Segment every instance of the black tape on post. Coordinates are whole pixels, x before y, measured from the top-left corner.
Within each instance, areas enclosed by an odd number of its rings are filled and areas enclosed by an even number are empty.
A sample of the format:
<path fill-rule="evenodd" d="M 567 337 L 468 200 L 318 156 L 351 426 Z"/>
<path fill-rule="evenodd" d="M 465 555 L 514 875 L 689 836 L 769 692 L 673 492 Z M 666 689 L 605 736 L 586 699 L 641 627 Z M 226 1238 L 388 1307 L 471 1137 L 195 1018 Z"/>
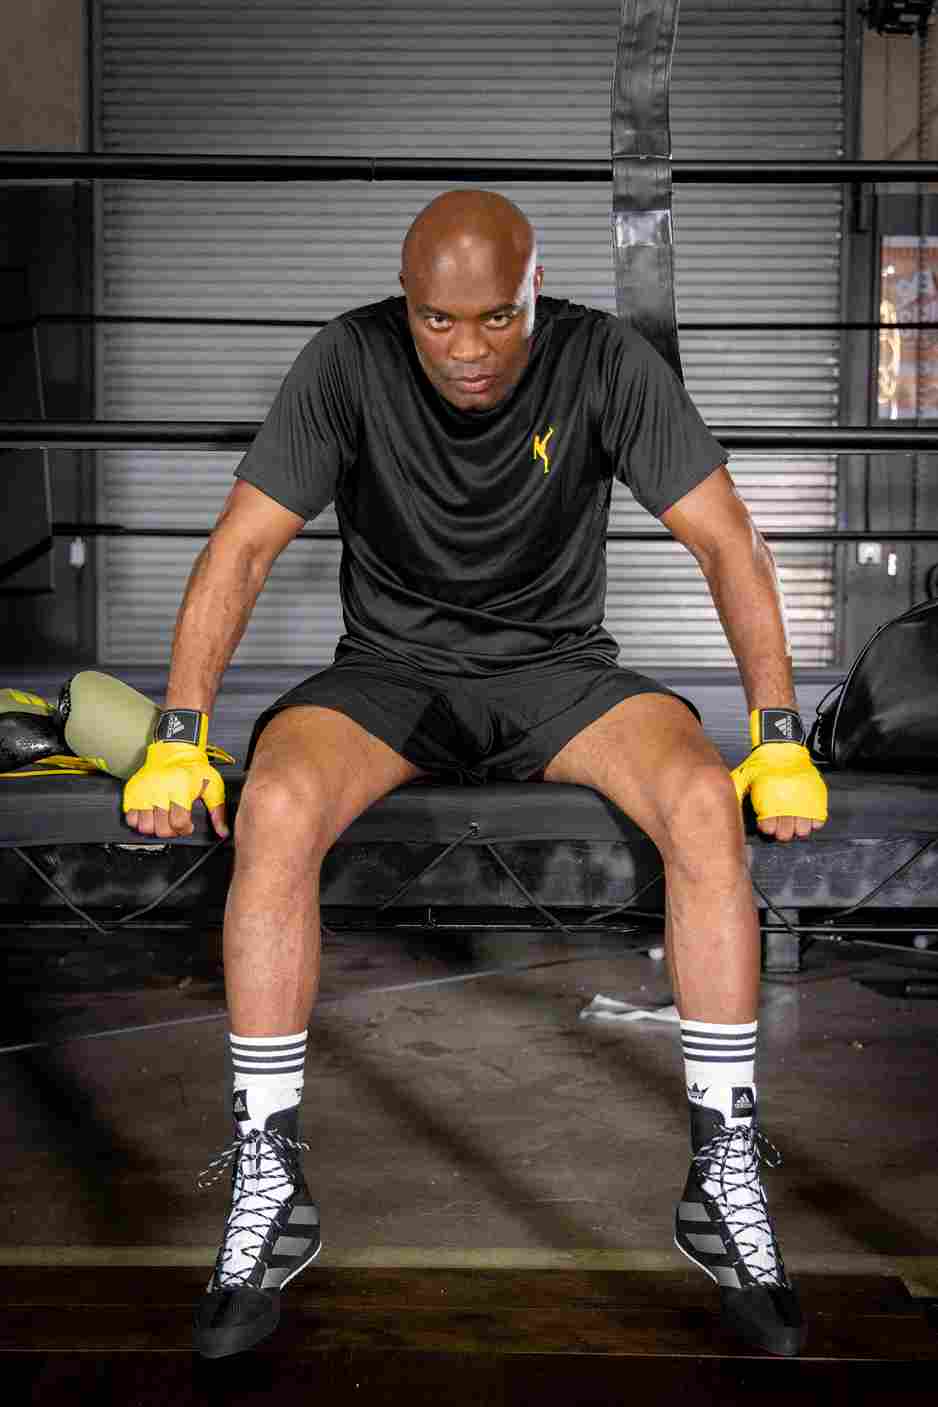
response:
<path fill-rule="evenodd" d="M 680 0 L 622 0 L 611 99 L 611 143 L 613 170 L 612 234 L 618 315 L 637 329 L 663 355 L 683 382 L 674 298 L 669 105 L 670 74 Z"/>

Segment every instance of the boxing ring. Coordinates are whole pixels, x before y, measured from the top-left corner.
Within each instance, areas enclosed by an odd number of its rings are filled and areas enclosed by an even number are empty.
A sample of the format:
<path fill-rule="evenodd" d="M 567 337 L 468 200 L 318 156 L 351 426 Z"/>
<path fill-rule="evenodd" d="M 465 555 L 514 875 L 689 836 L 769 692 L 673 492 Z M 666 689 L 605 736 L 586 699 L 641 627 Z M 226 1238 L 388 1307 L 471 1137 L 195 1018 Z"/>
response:
<path fill-rule="evenodd" d="M 422 782 L 400 788 L 358 817 L 332 849 L 323 872 L 322 903 L 326 924 L 549 927 L 571 933 L 602 928 L 633 935 L 662 922 L 663 890 L 660 858 L 646 837 L 603 797 L 586 787 L 501 784 L 472 788 Z M 674 302 L 671 183 L 843 183 L 859 189 L 879 180 L 938 180 L 938 166 L 920 162 L 808 161 L 671 161 L 668 92 L 678 1 L 623 0 L 612 92 L 611 161 L 405 160 L 376 157 L 240 157 L 0 154 L 0 178 L 17 182 L 60 180 L 308 181 L 529 183 L 610 184 L 617 308 L 682 375 Z M 121 783 L 105 775 L 37 778 L 0 784 L 0 925 L 62 921 L 105 930 L 220 915 L 231 867 L 231 843 L 217 842 L 200 807 L 193 837 L 170 842 L 148 841 L 127 829 L 120 811 Z M 760 836 L 747 803 L 746 826 L 753 884 L 762 919 L 765 967 L 795 971 L 807 940 L 875 943 L 876 934 L 938 933 L 938 776 L 826 770 L 831 820 L 814 838 L 784 846 Z M 0 448 L 83 449 L 171 447 L 197 451 L 247 448 L 259 427 L 252 423 L 67 422 L 43 420 L 0 424 Z M 712 426 L 726 450 L 919 451 L 938 450 L 938 433 L 920 429 Z M 729 767 L 747 750 L 746 709 L 740 685 L 701 674 L 695 683 L 660 672 L 663 684 L 689 689 Z M 278 692 L 270 670 L 234 669 L 222 687 L 213 725 L 225 746 L 243 757 L 250 723 Z M 52 536 L 208 537 L 208 530 L 58 521 Z M 882 539 L 883 531 L 800 531 L 765 532 L 771 542 L 858 543 Z M 805 719 L 843 671 L 813 670 L 796 679 Z M 160 671 L 129 669 L 120 677 L 152 697 L 160 697 L 166 680 Z M 55 695 L 62 679 L 31 674 L 6 683 Z M 890 542 L 936 542 L 938 532 L 888 530 Z M 666 531 L 610 532 L 610 540 L 668 541 Z M 225 769 L 230 806 L 236 812 L 244 775 Z M 336 539 L 338 533 L 312 529 L 299 534 L 304 540 Z M 878 329 L 881 323 L 840 323 L 825 327 Z"/>

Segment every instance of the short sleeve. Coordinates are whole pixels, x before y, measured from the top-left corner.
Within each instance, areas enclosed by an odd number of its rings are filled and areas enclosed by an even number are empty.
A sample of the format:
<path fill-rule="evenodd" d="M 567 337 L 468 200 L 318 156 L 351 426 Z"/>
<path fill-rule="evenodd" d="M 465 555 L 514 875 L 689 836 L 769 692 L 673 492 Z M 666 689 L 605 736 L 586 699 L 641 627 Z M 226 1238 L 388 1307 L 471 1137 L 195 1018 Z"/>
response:
<path fill-rule="evenodd" d="M 328 325 L 304 347 L 287 374 L 270 409 L 253 442 L 234 473 L 304 519 L 313 519 L 333 500 L 341 471 L 354 461 L 357 452 L 358 380 L 353 341 L 338 319 Z"/>
<path fill-rule="evenodd" d="M 610 318 L 607 341 L 603 349 L 600 368 L 600 437 L 604 449 L 612 463 L 614 476 L 628 486 L 637 500 L 650 512 L 658 517 L 727 460 L 728 454 L 708 430 L 683 384 L 661 355 L 635 330 Z"/>

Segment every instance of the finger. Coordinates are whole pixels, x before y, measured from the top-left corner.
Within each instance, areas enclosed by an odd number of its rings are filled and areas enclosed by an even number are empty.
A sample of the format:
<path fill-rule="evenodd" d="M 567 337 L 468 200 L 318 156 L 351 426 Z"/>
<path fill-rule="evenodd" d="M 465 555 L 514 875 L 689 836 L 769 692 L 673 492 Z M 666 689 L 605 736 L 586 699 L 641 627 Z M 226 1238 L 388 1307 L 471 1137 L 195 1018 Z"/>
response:
<path fill-rule="evenodd" d="M 772 836 L 779 842 L 786 843 L 790 841 L 794 834 L 794 821 L 792 817 L 779 816 L 781 817 L 766 818 L 758 823 L 764 834 Z"/>
<path fill-rule="evenodd" d="M 152 810 L 141 810 L 138 814 L 138 822 L 137 829 L 142 835 L 151 836 L 155 833 L 155 829 L 154 814 Z"/>
<path fill-rule="evenodd" d="M 153 812 L 155 827 L 155 835 L 162 839 L 169 839 L 174 838 L 175 832 L 170 824 L 170 814 L 167 809 L 154 807 Z"/>
<path fill-rule="evenodd" d="M 812 819 L 812 826 L 813 830 L 819 829 L 826 824 L 826 821 L 817 819 Z"/>
<path fill-rule="evenodd" d="M 138 824 L 138 812 L 134 810 L 125 813 L 126 823 L 132 828 L 136 829 Z"/>
<path fill-rule="evenodd" d="M 179 835 L 190 835 L 193 831 L 191 812 L 177 803 L 173 802 L 170 807 L 168 815 L 169 824 L 174 834 Z"/>
<path fill-rule="evenodd" d="M 227 838 L 230 833 L 227 820 L 225 803 L 213 808 L 209 812 L 214 830 L 220 838 Z"/>
<path fill-rule="evenodd" d="M 796 836 L 800 839 L 808 839 L 812 833 L 814 823 L 808 818 L 796 818 L 795 823 Z"/>

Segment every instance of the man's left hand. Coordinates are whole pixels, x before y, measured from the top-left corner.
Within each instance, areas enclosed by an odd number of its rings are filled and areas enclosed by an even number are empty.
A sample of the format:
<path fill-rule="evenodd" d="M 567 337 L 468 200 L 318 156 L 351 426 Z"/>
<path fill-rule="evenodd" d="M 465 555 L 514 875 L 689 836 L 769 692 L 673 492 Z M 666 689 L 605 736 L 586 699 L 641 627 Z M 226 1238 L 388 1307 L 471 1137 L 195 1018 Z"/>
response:
<path fill-rule="evenodd" d="M 782 842 L 808 837 L 827 821 L 827 786 L 812 762 L 807 748 L 803 744 L 770 742 L 759 746 L 731 773 L 740 803 L 749 794 L 761 833 Z"/>

